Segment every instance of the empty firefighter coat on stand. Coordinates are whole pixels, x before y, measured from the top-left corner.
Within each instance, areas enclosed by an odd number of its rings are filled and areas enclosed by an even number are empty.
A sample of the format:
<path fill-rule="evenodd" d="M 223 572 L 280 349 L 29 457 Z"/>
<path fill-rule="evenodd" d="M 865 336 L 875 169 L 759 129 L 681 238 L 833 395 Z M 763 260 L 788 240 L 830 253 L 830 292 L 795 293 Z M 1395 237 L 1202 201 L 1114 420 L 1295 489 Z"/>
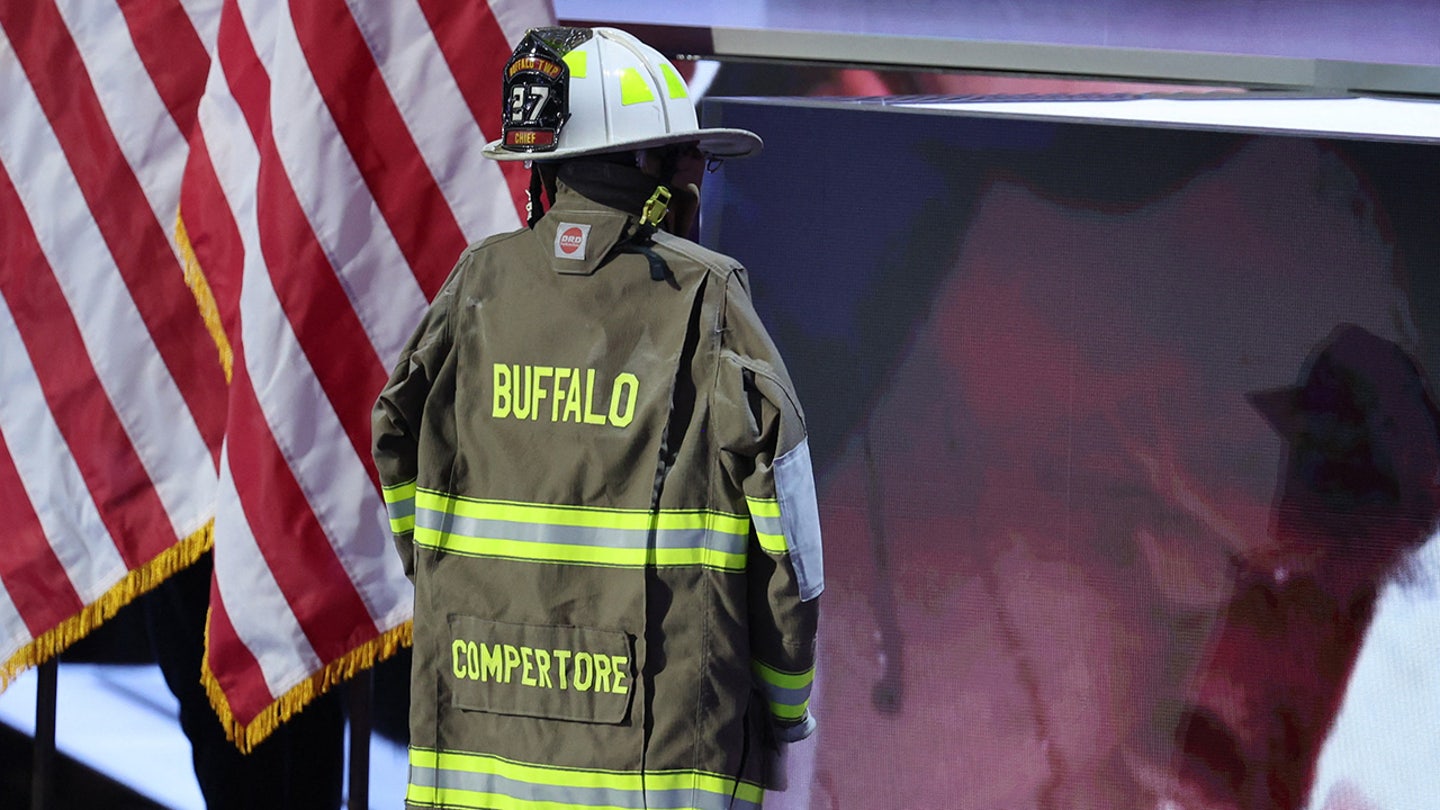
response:
<path fill-rule="evenodd" d="M 788 376 L 751 303 L 744 270 L 733 260 L 661 232 L 650 249 L 663 263 L 626 250 L 639 220 L 635 213 L 596 203 L 562 183 L 555 204 L 534 228 L 496 237 L 467 250 L 406 348 L 374 411 L 374 450 L 400 554 L 416 585 L 408 805 L 420 807 L 604 806 L 717 810 L 760 806 L 767 749 L 807 736 L 815 725 L 808 711 L 822 570 L 819 521 L 803 416 Z"/>

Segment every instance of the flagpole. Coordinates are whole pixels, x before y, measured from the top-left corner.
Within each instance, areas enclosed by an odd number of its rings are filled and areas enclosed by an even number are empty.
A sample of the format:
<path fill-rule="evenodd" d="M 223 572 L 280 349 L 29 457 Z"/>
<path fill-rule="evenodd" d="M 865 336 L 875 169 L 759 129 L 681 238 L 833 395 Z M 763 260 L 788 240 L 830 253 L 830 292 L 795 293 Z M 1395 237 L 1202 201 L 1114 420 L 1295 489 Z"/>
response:
<path fill-rule="evenodd" d="M 365 669 L 356 674 L 347 684 L 347 696 L 349 720 L 348 809 L 353 810 L 369 810 L 368 792 L 369 782 L 370 740 L 372 725 L 372 705 L 373 675 L 371 670 Z"/>
<path fill-rule="evenodd" d="M 56 746 L 56 711 L 58 687 L 58 661 L 52 658 L 38 666 L 38 684 L 36 702 L 36 715 L 31 798 L 31 810 L 46 810 L 50 806 L 54 783 L 53 777 Z"/>

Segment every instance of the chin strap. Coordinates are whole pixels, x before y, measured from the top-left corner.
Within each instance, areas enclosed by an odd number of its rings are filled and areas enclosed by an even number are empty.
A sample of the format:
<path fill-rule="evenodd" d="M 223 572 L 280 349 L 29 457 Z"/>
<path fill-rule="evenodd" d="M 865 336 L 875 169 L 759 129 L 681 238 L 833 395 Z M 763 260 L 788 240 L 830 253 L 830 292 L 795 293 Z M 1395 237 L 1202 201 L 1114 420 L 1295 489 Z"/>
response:
<path fill-rule="evenodd" d="M 530 183 L 527 194 L 527 227 L 533 229 L 538 221 L 542 218 L 548 205 L 553 205 L 554 199 L 546 194 L 545 187 L 539 166 L 532 162 Z"/>
<path fill-rule="evenodd" d="M 641 210 L 641 221 L 643 226 L 648 226 L 651 234 L 657 229 L 668 211 L 668 206 L 673 194 L 666 185 L 658 185 L 647 200 Z"/>
<path fill-rule="evenodd" d="M 635 233 L 628 241 L 617 247 L 618 252 L 628 252 L 639 253 L 645 256 L 648 262 L 652 280 L 659 281 L 666 280 L 670 274 L 668 265 L 653 249 L 653 237 L 668 210 L 668 205 L 672 195 L 667 186 L 659 185 L 644 204 Z"/>

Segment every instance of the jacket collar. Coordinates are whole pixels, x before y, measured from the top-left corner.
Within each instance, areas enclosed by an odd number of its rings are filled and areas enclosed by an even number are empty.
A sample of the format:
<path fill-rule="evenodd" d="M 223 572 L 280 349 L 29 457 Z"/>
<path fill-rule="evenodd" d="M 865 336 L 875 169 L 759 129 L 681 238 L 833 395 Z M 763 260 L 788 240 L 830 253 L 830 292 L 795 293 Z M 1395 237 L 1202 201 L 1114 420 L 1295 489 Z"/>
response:
<path fill-rule="evenodd" d="M 556 273 L 576 275 L 593 274 L 610 255 L 615 246 L 633 236 L 640 219 L 640 211 L 659 183 L 634 167 L 594 161 L 573 161 L 562 166 L 557 182 L 557 192 L 554 204 L 536 224 L 535 231 Z"/>
<path fill-rule="evenodd" d="M 638 216 L 642 213 L 644 206 L 660 184 L 656 178 L 644 173 L 632 163 L 606 160 L 596 158 L 566 161 L 560 165 L 557 172 L 558 180 L 592 201 Z"/>

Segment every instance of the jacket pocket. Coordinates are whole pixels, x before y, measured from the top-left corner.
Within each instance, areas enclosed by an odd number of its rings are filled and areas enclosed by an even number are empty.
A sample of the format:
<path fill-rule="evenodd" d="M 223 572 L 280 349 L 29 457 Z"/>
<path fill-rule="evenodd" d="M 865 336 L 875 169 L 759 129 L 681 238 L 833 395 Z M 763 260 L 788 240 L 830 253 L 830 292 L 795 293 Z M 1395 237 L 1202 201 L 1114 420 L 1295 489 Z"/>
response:
<path fill-rule="evenodd" d="M 451 682 L 451 704 L 459 709 L 549 719 L 611 724 L 622 723 L 628 715 L 635 676 L 634 637 L 620 631 L 571 626 L 516 624 L 462 615 L 448 616 L 450 635 L 449 671 L 442 676 Z"/>

